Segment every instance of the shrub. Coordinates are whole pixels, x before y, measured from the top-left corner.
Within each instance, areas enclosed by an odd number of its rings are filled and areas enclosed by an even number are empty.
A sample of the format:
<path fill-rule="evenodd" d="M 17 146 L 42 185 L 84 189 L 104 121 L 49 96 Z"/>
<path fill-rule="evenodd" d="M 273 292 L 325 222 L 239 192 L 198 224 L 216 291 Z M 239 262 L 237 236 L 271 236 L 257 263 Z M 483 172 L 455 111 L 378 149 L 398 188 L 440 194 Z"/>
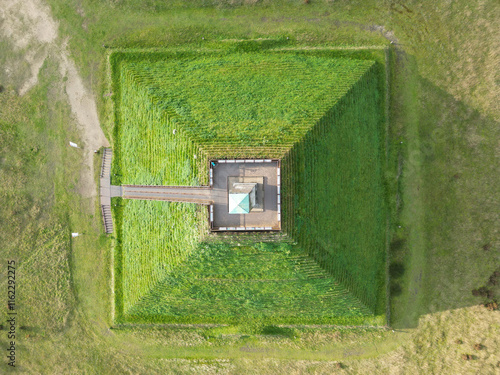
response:
<path fill-rule="evenodd" d="M 393 278 L 398 278 L 404 275 L 405 269 L 404 264 L 400 262 L 395 262 L 391 264 L 389 268 L 389 273 L 392 279 Z"/>
<path fill-rule="evenodd" d="M 403 249 L 403 248 L 405 244 L 406 240 L 402 239 L 395 239 L 397 240 L 393 240 L 390 245 L 390 251 L 395 253 Z"/>
<path fill-rule="evenodd" d="M 477 343 L 472 347 L 476 350 L 482 350 L 484 347 L 482 344 L 478 343 Z"/>
<path fill-rule="evenodd" d="M 276 325 L 271 325 L 269 326 L 265 326 L 262 330 L 262 334 L 269 335 L 283 336 L 289 338 L 295 338 L 299 337 L 299 333 L 293 328 L 274 326 Z"/>
<path fill-rule="evenodd" d="M 492 301 L 494 302 L 487 303 L 482 306 L 486 307 L 488 311 L 494 311 L 498 310 L 498 303 L 496 301 Z"/>
<path fill-rule="evenodd" d="M 398 284 L 393 283 L 390 288 L 390 293 L 392 297 L 398 296 L 402 294 L 402 289 L 400 285 Z"/>
<path fill-rule="evenodd" d="M 473 297 L 474 296 L 476 296 L 485 297 L 489 299 L 492 298 L 493 294 L 493 292 L 486 287 L 485 288 L 484 286 L 477 289 L 472 290 Z"/>

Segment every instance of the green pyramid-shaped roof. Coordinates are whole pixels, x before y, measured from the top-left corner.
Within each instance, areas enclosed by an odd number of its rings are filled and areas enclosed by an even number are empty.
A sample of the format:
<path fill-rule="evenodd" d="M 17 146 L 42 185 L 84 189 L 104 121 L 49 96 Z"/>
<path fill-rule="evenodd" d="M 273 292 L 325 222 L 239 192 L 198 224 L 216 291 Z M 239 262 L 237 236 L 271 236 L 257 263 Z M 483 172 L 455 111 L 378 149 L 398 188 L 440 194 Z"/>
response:
<path fill-rule="evenodd" d="M 248 214 L 250 211 L 250 199 L 249 194 L 243 193 L 229 193 L 229 214 Z"/>
<path fill-rule="evenodd" d="M 385 210 L 381 174 L 381 103 L 379 71 L 373 61 L 294 53 L 184 54 L 173 53 L 129 55 L 119 52 L 114 57 L 115 104 L 117 111 L 119 152 L 113 163 L 119 163 L 123 183 L 135 184 L 197 185 L 206 180 L 208 158 L 280 158 L 282 162 L 282 227 L 289 241 L 296 242 L 301 254 L 314 264 L 310 269 L 322 270 L 320 278 L 329 277 L 332 283 L 327 289 L 307 279 L 310 271 L 290 276 L 290 280 L 303 280 L 305 284 L 288 290 L 303 290 L 287 309 L 271 303 L 260 311 L 263 317 L 281 314 L 290 322 L 301 321 L 301 306 L 308 303 L 308 295 L 321 295 L 325 303 L 336 303 L 332 314 L 349 316 L 353 309 L 365 315 L 378 311 L 385 253 Z M 218 297 L 212 295 L 215 282 L 236 263 L 229 257 L 228 245 L 220 243 L 213 254 L 225 254 L 207 269 L 203 281 L 182 270 L 195 260 L 203 242 L 200 234 L 170 234 L 186 215 L 188 204 L 171 204 L 168 216 L 156 219 L 176 221 L 159 233 L 152 226 L 150 234 L 163 239 L 176 238 L 175 249 L 158 240 L 158 252 L 136 246 L 131 234 L 122 249 L 122 285 L 132 286 L 123 290 L 122 316 L 152 316 L 155 322 L 188 322 L 193 320 L 165 307 L 171 305 L 198 306 L 189 312 L 213 309 L 208 297 L 223 299 L 231 297 L 231 293 L 242 293 L 236 300 L 248 307 L 274 298 L 270 290 L 266 298 L 258 294 L 267 284 L 256 287 L 263 279 L 256 268 L 244 276 L 237 289 L 229 286 L 220 289 Z M 145 210 L 133 204 L 134 211 L 124 215 L 124 226 L 131 232 Z M 233 210 L 250 211 L 248 195 L 233 199 Z M 211 274 L 209 268 L 218 266 L 222 273 Z M 175 288 L 177 277 L 183 280 L 182 288 Z M 329 288 L 338 289 L 334 297 L 325 291 Z M 327 307 L 321 321 L 329 322 Z"/>

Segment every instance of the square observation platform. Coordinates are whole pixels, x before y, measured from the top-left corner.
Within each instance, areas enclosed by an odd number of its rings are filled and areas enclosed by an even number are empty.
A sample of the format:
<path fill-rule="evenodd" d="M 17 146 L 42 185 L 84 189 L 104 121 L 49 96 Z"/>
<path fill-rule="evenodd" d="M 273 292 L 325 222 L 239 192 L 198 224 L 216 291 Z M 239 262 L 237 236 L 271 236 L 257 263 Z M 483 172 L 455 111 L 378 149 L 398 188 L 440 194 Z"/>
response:
<path fill-rule="evenodd" d="M 234 231 L 281 231 L 280 177 L 280 161 L 273 159 L 244 159 L 222 160 L 209 160 L 210 172 L 210 185 L 212 189 L 213 204 L 209 208 L 210 230 L 215 232 Z"/>

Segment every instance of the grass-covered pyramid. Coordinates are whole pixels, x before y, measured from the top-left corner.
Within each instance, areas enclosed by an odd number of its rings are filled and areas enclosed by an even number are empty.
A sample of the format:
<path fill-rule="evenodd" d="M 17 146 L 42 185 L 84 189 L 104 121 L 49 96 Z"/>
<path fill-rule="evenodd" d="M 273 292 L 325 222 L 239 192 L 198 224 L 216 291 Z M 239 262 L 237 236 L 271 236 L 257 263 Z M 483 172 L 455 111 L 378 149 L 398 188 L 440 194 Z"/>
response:
<path fill-rule="evenodd" d="M 381 65 L 372 60 L 337 57 L 327 53 L 267 52 L 238 53 L 218 52 L 191 53 L 163 51 L 159 52 L 114 52 L 110 57 L 115 108 L 114 163 L 115 184 L 201 185 L 207 183 L 207 158 L 278 158 L 282 159 L 283 234 L 275 237 L 207 235 L 206 210 L 193 204 L 143 201 L 120 201 L 115 212 L 118 239 L 115 254 L 116 322 L 232 322 L 256 320 L 272 323 L 336 323 L 359 324 L 385 312 L 385 244 L 386 210 L 382 180 L 383 156 L 383 81 Z"/>

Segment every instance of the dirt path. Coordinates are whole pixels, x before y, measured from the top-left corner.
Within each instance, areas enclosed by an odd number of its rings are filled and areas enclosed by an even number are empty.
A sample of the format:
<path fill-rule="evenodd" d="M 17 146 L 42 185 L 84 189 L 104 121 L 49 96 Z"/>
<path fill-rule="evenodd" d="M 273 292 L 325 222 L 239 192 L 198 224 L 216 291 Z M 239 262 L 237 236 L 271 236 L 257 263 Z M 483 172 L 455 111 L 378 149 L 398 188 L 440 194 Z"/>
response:
<path fill-rule="evenodd" d="M 83 147 L 83 164 L 78 188 L 83 197 L 88 198 L 97 196 L 97 191 L 94 181 L 93 150 L 109 144 L 100 127 L 96 106 L 92 93 L 85 87 L 73 61 L 69 56 L 69 50 L 65 41 L 58 37 L 58 23 L 51 16 L 49 7 L 40 0 L 0 0 L 0 31 L 13 45 L 15 49 L 24 52 L 24 58 L 29 67 L 31 76 L 26 78 L 18 89 L 19 95 L 24 95 L 37 83 L 39 71 L 45 60 L 49 55 L 59 63 L 60 83 L 64 88 L 74 117 L 77 122 Z M 64 76 L 68 79 L 63 81 Z"/>

